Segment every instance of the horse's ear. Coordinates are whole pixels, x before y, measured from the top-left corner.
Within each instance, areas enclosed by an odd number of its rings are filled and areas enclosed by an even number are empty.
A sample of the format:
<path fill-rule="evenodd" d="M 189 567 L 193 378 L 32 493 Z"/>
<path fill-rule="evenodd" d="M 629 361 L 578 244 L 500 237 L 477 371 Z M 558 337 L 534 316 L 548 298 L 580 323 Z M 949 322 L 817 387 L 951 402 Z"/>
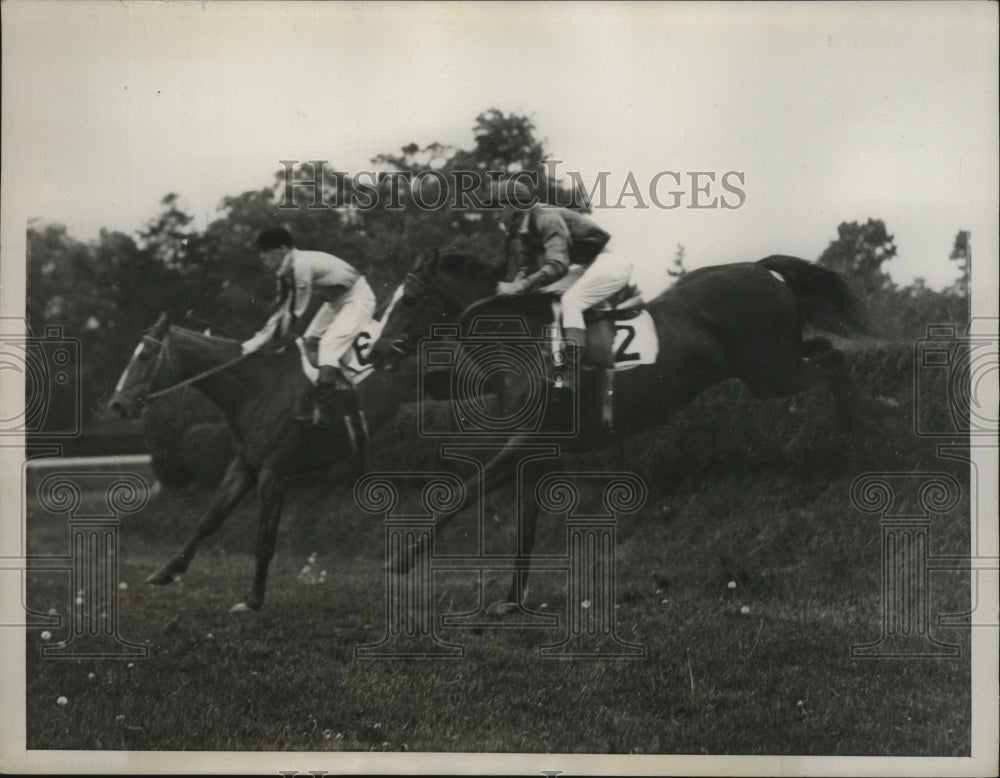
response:
<path fill-rule="evenodd" d="M 169 327 L 170 323 L 170 317 L 169 313 L 165 311 L 161 311 L 160 315 L 151 329 L 151 331 L 155 337 L 161 337 Z"/>
<path fill-rule="evenodd" d="M 437 250 L 425 249 L 419 252 L 414 263 L 412 272 L 416 274 L 420 274 L 426 271 L 432 271 L 436 269 L 438 258 L 438 254 Z"/>

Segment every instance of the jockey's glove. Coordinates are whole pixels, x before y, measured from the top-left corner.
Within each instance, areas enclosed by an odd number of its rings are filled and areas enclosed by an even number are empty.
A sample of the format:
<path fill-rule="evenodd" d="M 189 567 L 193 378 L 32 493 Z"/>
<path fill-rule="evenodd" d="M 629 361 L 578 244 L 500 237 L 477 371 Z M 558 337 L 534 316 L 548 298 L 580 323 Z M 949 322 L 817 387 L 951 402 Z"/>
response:
<path fill-rule="evenodd" d="M 276 353 L 283 352 L 294 340 L 294 338 L 287 336 L 276 336 L 264 343 L 259 350 L 263 352 Z"/>
<path fill-rule="evenodd" d="M 499 282 L 497 286 L 497 294 L 503 296 L 512 296 L 531 292 L 557 280 L 561 275 L 557 269 L 552 264 L 546 264 L 532 275 L 510 282 Z"/>
<path fill-rule="evenodd" d="M 496 291 L 498 295 L 505 296 L 515 296 L 525 293 L 525 278 L 510 282 L 498 282 Z"/>

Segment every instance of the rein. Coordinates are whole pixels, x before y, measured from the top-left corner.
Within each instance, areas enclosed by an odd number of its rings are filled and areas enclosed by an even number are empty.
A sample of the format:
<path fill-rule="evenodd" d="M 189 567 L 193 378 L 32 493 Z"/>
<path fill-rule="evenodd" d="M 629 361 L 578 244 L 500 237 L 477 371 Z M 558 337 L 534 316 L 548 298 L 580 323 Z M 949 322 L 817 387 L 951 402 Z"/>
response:
<path fill-rule="evenodd" d="M 209 376 L 223 371 L 242 361 L 255 352 L 250 352 L 228 361 L 167 387 L 148 394 L 145 399 L 148 402 L 203 379 Z M 144 340 L 150 340 L 160 346 L 157 362 L 152 375 L 154 377 L 160 366 L 167 347 L 165 341 L 159 341 L 149 336 L 144 336 Z"/>
<path fill-rule="evenodd" d="M 456 321 L 462 322 L 466 320 L 467 316 L 474 312 L 478 308 L 486 305 L 504 297 L 503 295 L 495 294 L 470 303 L 464 308 Z"/>

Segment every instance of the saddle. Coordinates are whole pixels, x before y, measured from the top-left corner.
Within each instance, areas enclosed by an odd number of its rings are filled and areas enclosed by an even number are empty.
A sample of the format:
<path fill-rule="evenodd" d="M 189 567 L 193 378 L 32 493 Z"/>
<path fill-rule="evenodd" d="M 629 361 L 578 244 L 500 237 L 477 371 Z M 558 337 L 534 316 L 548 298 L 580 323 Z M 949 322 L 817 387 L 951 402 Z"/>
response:
<path fill-rule="evenodd" d="M 617 371 L 655 362 L 658 350 L 658 343 L 651 317 L 645 309 L 645 303 L 636 286 L 631 283 L 584 313 L 587 339 L 578 365 L 582 371 L 596 372 L 597 393 L 585 401 L 584 414 L 588 412 L 587 407 L 600 414 L 599 433 L 608 438 L 614 437 L 614 376 Z M 550 336 L 553 365 L 557 362 L 555 354 L 563 349 L 563 337 L 559 296 L 577 279 L 585 268 L 571 265 L 570 274 L 554 284 L 539 290 L 551 297 L 552 324 L 546 329 Z"/>
<path fill-rule="evenodd" d="M 635 365 L 622 365 L 616 357 L 616 336 L 620 328 L 615 323 L 637 318 L 645 309 L 645 302 L 634 283 L 629 284 L 600 303 L 584 312 L 584 320 L 587 332 L 586 343 L 581 362 L 582 369 L 589 370 L 600 368 L 615 370 Z M 552 345 L 554 350 L 560 349 L 562 340 L 560 296 L 582 275 L 586 268 L 580 265 L 571 265 L 566 275 L 554 283 L 540 289 L 539 292 L 552 298 L 554 336 Z M 633 328 L 632 337 L 636 334 Z"/>

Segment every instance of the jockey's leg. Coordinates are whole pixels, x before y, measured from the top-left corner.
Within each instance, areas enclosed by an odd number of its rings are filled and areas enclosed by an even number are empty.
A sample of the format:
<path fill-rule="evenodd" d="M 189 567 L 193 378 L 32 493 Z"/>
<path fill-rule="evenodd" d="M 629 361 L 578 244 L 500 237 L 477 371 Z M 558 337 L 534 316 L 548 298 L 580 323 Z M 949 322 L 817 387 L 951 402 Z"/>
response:
<path fill-rule="evenodd" d="M 632 263 L 622 256 L 606 251 L 599 255 L 580 277 L 561 297 L 563 327 L 567 359 L 563 386 L 571 391 L 576 389 L 574 380 L 578 373 L 580 356 L 586 343 L 586 327 L 583 316 L 584 311 L 600 303 L 626 286 L 631 281 Z"/>
<path fill-rule="evenodd" d="M 580 356 L 584 350 L 586 342 L 586 332 L 585 328 L 563 326 L 564 362 L 556 372 L 556 389 L 560 389 L 566 392 L 574 392 L 577 388 L 577 380 L 580 368 Z"/>
<path fill-rule="evenodd" d="M 368 437 L 367 423 L 354 385 L 340 370 L 339 363 L 344 354 L 352 345 L 359 332 L 368 324 L 374 312 L 375 298 L 366 281 L 360 277 L 353 287 L 338 303 L 335 316 L 320 339 L 318 359 L 320 367 L 320 376 L 316 387 L 322 415 L 335 418 L 342 418 L 356 455 L 363 461 L 367 451 Z"/>
<path fill-rule="evenodd" d="M 564 327 L 585 329 L 583 312 L 603 301 L 629 284 L 632 273 L 632 262 L 619 255 L 606 251 L 598 255 L 577 281 L 561 297 Z"/>
<path fill-rule="evenodd" d="M 316 404 L 318 415 L 316 423 L 329 426 L 343 423 L 354 454 L 363 460 L 367 452 L 368 432 L 363 413 L 360 408 L 357 392 L 350 380 L 336 367 L 325 365 L 320 367 L 320 371 L 316 386 Z"/>

